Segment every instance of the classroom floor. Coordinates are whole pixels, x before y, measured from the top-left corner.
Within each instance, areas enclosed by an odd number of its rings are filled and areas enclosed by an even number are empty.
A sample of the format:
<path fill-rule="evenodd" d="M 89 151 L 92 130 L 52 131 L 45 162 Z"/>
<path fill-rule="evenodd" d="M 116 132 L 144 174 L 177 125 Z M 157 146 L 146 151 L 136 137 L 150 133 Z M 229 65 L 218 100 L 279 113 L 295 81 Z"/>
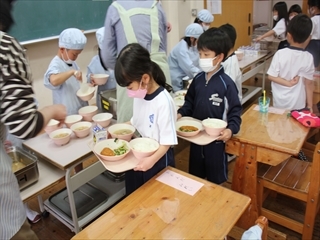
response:
<path fill-rule="evenodd" d="M 70 239 L 74 236 L 73 232 L 53 216 L 51 214 L 46 218 L 42 218 L 38 223 L 32 224 L 32 228 L 36 233 L 40 240 L 43 239 L 52 239 L 59 240 Z M 302 220 L 302 212 L 304 206 L 299 203 L 294 202 L 283 196 L 277 195 L 277 204 L 268 204 L 270 208 L 276 209 L 280 213 L 286 213 L 288 216 Z M 179 139 L 179 145 L 175 149 L 176 167 L 181 170 L 188 171 L 189 143 Z M 301 239 L 301 235 L 278 225 L 270 223 L 269 226 L 287 235 L 287 239 L 293 240 L 297 239 Z M 46 199 L 61 189 L 65 187 L 65 182 L 63 181 L 58 185 L 42 193 L 43 199 Z M 316 226 L 315 224 L 313 239 L 320 239 L 320 214 L 318 214 L 316 220 Z M 235 161 L 231 161 L 229 164 L 229 180 L 223 185 L 229 189 L 231 186 L 233 170 Z M 28 201 L 29 207 L 35 210 L 39 211 L 39 205 L 36 197 L 35 197 Z M 258 94 L 245 104 L 244 105 L 244 112 L 252 103 L 256 103 L 259 96 Z M 251 79 L 246 82 L 247 85 L 254 85 L 261 86 L 261 80 L 259 77 L 258 81 Z M 267 94 L 271 96 L 270 83 L 267 79 L 266 86 Z M 290 211 L 290 206 L 294 207 L 294 211 Z"/>

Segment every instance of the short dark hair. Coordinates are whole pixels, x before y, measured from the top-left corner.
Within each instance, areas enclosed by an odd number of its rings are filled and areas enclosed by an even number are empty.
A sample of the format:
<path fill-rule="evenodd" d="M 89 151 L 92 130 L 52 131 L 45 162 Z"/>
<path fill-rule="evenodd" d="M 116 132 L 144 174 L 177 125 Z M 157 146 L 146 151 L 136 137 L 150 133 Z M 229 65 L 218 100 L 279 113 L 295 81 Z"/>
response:
<path fill-rule="evenodd" d="M 165 87 L 166 79 L 164 74 L 159 65 L 152 61 L 150 57 L 150 54 L 147 49 L 146 49 L 137 43 L 133 43 L 125 46 L 121 51 L 117 59 L 115 66 L 114 72 L 116 81 L 120 86 L 125 87 L 129 86 L 134 81 L 140 82 L 144 74 L 148 74 L 151 77 L 161 86 Z"/>
<path fill-rule="evenodd" d="M 229 37 L 231 41 L 232 47 L 234 47 L 236 41 L 237 35 L 236 30 L 231 24 L 227 23 L 227 24 L 222 25 L 218 28 L 221 30 L 225 32 Z"/>
<path fill-rule="evenodd" d="M 308 0 L 307 4 L 308 4 L 309 7 L 316 7 L 320 9 L 320 0 Z"/>
<path fill-rule="evenodd" d="M 296 13 L 301 14 L 302 12 L 302 10 L 300 6 L 301 5 L 295 4 L 293 5 L 289 8 L 288 14 L 290 15 L 292 13 Z"/>
<path fill-rule="evenodd" d="M 211 28 L 201 34 L 198 40 L 197 46 L 198 50 L 207 50 L 214 51 L 217 55 L 223 53 L 224 57 L 223 61 L 227 56 L 229 51 L 232 47 L 231 46 L 231 41 L 228 36 L 225 32 L 217 28 Z"/>
<path fill-rule="evenodd" d="M 310 35 L 312 30 L 312 21 L 307 15 L 303 14 L 299 14 L 293 18 L 292 19 L 289 23 L 287 28 L 287 32 L 291 34 L 292 37 L 294 42 L 298 43 L 302 43 L 306 41 Z"/>

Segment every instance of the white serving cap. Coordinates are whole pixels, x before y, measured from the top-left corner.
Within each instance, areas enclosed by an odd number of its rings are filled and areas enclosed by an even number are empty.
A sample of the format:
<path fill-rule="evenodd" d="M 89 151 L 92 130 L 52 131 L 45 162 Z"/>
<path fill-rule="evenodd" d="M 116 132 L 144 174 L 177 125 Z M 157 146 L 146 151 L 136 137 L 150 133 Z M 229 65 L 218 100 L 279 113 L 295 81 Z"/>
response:
<path fill-rule="evenodd" d="M 104 36 L 105 27 L 103 27 L 99 28 L 96 32 L 96 38 L 100 49 L 102 49 Z"/>
<path fill-rule="evenodd" d="M 202 9 L 204 10 L 199 11 L 197 16 L 199 20 L 200 20 L 205 23 L 209 23 L 213 22 L 214 18 L 210 11 L 206 9 Z"/>
<path fill-rule="evenodd" d="M 59 47 L 64 47 L 62 48 L 77 50 L 81 50 L 84 48 L 87 41 L 86 37 L 85 36 L 82 31 L 76 28 L 68 28 L 61 32 L 60 36 L 59 37 Z"/>
<path fill-rule="evenodd" d="M 185 31 L 185 36 L 188 37 L 193 37 L 197 39 L 199 38 L 199 37 L 204 31 L 201 25 L 197 23 L 193 23 L 189 25 L 188 25 Z"/>

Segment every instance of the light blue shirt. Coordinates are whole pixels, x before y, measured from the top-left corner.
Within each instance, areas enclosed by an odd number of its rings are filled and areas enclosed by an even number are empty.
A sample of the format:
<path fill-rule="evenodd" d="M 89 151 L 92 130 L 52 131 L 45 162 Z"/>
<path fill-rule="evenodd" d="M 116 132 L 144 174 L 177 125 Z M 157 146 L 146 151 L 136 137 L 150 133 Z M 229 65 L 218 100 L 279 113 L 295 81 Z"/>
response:
<path fill-rule="evenodd" d="M 107 12 L 105 23 L 105 29 L 103 45 L 103 49 L 101 49 L 101 54 L 104 65 L 109 68 L 114 69 L 117 57 L 120 52 L 128 43 L 124 32 L 123 27 L 118 11 L 114 6 L 110 5 Z M 134 31 L 136 37 L 140 45 L 146 48 L 150 53 L 152 39 L 151 35 L 150 24 L 150 17 L 146 15 L 140 14 L 142 15 L 135 15 L 131 17 L 131 21 Z M 157 4 L 158 11 L 159 25 L 159 29 L 160 43 L 159 52 L 166 52 L 167 46 L 167 21 L 163 10 L 160 4 Z M 120 5 L 127 10 L 135 8 L 151 8 L 155 0 L 144 0 L 136 1 L 120 0 L 116 0 Z"/>
<path fill-rule="evenodd" d="M 182 39 L 172 50 L 168 58 L 169 68 L 170 66 L 170 72 L 173 89 L 174 91 L 178 91 L 183 89 L 183 82 L 182 77 L 188 76 L 191 80 L 194 76 L 194 75 L 200 72 L 199 65 L 199 53 L 195 47 L 191 47 L 189 48 L 185 40 Z"/>
<path fill-rule="evenodd" d="M 73 76 L 72 76 L 62 84 L 58 86 L 54 86 L 51 84 L 49 79 L 51 74 L 56 74 L 68 71 L 73 68 L 74 69 L 79 70 L 78 66 L 74 61 L 71 67 L 67 65 L 64 61 L 57 56 L 55 56 L 50 63 L 48 68 L 44 76 L 44 86 L 48 88 L 53 91 L 53 104 L 63 104 L 67 109 L 67 114 L 70 115 L 74 114 L 78 114 L 78 110 L 82 107 L 88 105 L 88 102 L 83 101 L 77 97 L 76 93 L 80 88 L 80 82 Z"/>
<path fill-rule="evenodd" d="M 108 80 L 107 80 L 106 84 L 102 85 L 98 85 L 96 103 L 100 110 L 101 108 L 101 100 L 100 93 L 101 93 L 106 90 L 113 89 L 115 89 L 117 84 L 115 79 L 114 76 L 114 71 L 112 70 L 107 70 L 109 71 L 104 70 L 104 69 L 101 64 L 99 55 L 97 55 L 93 57 L 87 68 L 87 80 L 89 84 L 91 82 L 90 77 L 91 74 L 108 74 L 109 76 Z"/>

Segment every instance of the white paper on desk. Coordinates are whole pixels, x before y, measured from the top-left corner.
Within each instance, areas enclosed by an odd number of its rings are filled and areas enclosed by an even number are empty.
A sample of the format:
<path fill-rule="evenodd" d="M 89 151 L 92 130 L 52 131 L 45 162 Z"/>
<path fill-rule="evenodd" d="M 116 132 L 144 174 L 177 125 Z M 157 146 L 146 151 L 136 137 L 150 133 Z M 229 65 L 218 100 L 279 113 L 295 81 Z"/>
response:
<path fill-rule="evenodd" d="M 166 170 L 165 172 L 155 179 L 176 189 L 186 193 L 192 196 L 201 188 L 204 184 L 182 175 L 174 172 L 170 170 Z"/>
<path fill-rule="evenodd" d="M 281 109 L 273 107 L 269 107 L 268 112 L 269 113 L 279 114 L 281 115 L 286 111 L 285 109 Z M 256 110 L 259 111 L 259 107 L 258 105 L 252 110 Z"/>

